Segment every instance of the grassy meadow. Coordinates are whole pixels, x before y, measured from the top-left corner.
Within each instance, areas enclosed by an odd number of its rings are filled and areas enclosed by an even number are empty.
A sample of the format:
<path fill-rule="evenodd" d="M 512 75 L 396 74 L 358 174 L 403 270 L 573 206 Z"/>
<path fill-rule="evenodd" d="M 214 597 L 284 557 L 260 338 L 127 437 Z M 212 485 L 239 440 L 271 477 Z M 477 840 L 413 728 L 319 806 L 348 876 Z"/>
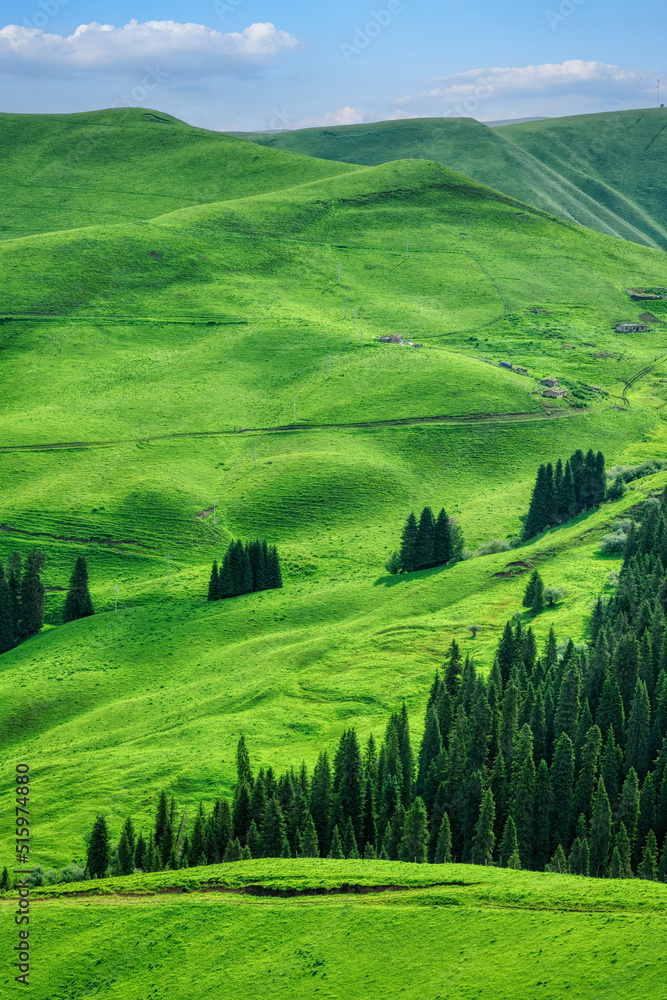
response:
<path fill-rule="evenodd" d="M 98 995 L 123 998 L 170 997 L 275 997 L 470 998 L 489 995 L 515 1000 L 538 997 L 615 998 L 661 995 L 665 957 L 664 887 L 640 882 L 606 883 L 593 879 L 453 865 L 415 866 L 393 862 L 309 861 L 244 862 L 184 872 L 109 880 L 103 896 L 75 890 L 67 897 L 52 890 L 37 890 L 32 898 L 33 941 L 44 959 L 30 981 L 33 994 L 41 1000 Z M 3 945 L 13 945 L 10 921 L 3 921 Z M 5 911 L 13 905 L 8 896 L 0 904 Z"/>
<path fill-rule="evenodd" d="M 458 117 L 417 119 L 291 130 L 275 134 L 257 133 L 229 133 L 268 148 L 353 164 L 376 165 L 404 158 L 430 160 L 446 165 L 530 205 L 598 231 L 654 247 L 667 248 L 664 186 L 655 180 L 664 176 L 666 111 L 660 107 L 538 120 L 490 128 L 475 119 Z"/>
<path fill-rule="evenodd" d="M 429 685 L 453 637 L 487 669 L 506 620 L 520 611 L 542 645 L 552 624 L 560 638 L 586 639 L 590 607 L 621 560 L 600 553 L 599 540 L 613 522 L 667 482 L 667 472 L 634 482 L 626 495 L 510 551 L 396 578 L 383 569 L 409 512 L 430 505 L 459 519 L 469 547 L 519 534 L 538 465 L 590 447 L 604 451 L 608 466 L 665 457 L 667 382 L 666 301 L 650 303 L 660 322 L 639 336 L 615 333 L 616 322 L 637 319 L 646 305 L 630 301 L 627 287 L 667 285 L 664 252 L 551 217 L 436 162 L 408 159 L 367 166 L 314 158 L 192 128 L 166 115 L 137 109 L 66 116 L 0 116 L 0 136 L 11 151 L 0 166 L 0 183 L 9 216 L 0 235 L 0 345 L 4 376 L 0 418 L 0 558 L 38 546 L 46 552 L 46 625 L 40 634 L 0 657 L 0 760 L 11 771 L 20 759 L 32 764 L 34 859 L 46 868 L 84 859 L 83 833 L 103 809 L 115 838 L 126 816 L 147 829 L 163 786 L 191 811 L 232 788 L 236 740 L 245 733 L 254 767 L 312 764 L 350 726 L 377 737 L 405 698 L 414 742 L 419 739 Z M 506 871 L 457 873 L 475 893 L 425 884 L 437 875 L 367 862 L 344 881 L 418 879 L 409 892 L 338 898 L 279 899 L 209 893 L 129 898 L 120 884 L 108 898 L 39 898 L 34 922 L 45 961 L 33 987 L 39 998 L 106 996 L 266 996 L 484 996 L 493 977 L 495 995 L 513 997 L 606 996 L 661 995 L 659 887 L 620 887 Z M 209 604 L 205 599 L 210 566 L 232 539 L 260 536 L 280 548 L 285 588 Z M 96 615 L 61 625 L 64 597 L 74 559 L 86 555 Z M 528 569 L 538 564 L 546 583 L 567 586 L 568 596 L 536 617 L 520 607 Z M 544 399 L 538 379 L 553 374 L 569 389 L 567 401 Z M 324 864 L 303 870 L 304 887 L 349 871 Z M 0 827 L 0 865 L 11 859 L 12 829 Z M 419 350 L 378 341 L 395 332 L 423 345 Z M 294 880 L 296 861 L 266 877 Z M 225 865 L 222 877 L 242 880 L 245 868 Z M 527 368 L 528 375 L 500 369 L 500 360 Z M 0 810 L 9 816 L 10 794 L 1 793 Z M 597 900 L 579 910 L 577 895 Z"/>

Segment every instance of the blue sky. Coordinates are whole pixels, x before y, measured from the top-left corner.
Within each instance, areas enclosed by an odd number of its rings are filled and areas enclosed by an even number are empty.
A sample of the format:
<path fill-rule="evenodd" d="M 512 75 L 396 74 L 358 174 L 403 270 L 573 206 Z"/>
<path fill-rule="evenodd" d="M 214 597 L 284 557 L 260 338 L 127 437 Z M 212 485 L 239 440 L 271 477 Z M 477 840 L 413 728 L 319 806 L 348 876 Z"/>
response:
<path fill-rule="evenodd" d="M 667 94 L 667 61 L 663 45 L 667 0 L 629 3 L 618 0 L 422 0 L 338 0 L 334 3 L 257 0 L 168 0 L 159 4 L 142 0 L 92 3 L 80 0 L 4 0 L 0 9 L 0 111 L 71 112 L 121 105 L 145 106 L 169 112 L 196 125 L 216 129 L 262 129 L 348 123 L 410 117 L 467 115 L 485 121 L 517 117 L 566 115 L 656 105 L 656 77 L 663 76 Z"/>

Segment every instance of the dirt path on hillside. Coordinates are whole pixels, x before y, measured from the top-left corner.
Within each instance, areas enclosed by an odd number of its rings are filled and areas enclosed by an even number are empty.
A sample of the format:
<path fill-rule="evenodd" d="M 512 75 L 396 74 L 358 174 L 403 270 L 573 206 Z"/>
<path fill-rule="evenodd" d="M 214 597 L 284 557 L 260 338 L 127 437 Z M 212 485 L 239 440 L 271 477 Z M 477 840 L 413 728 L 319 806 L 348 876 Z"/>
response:
<path fill-rule="evenodd" d="M 218 431 L 184 432 L 129 439 L 89 442 L 66 442 L 0 446 L 0 453 L 52 450 L 72 450 L 115 447 L 126 444 L 140 444 L 146 442 L 204 437 L 222 437 L 248 433 L 263 434 L 302 431 L 337 430 L 408 426 L 439 423 L 457 426 L 476 424 L 491 424 L 545 421 L 560 418 L 572 418 L 588 414 L 591 410 L 552 410 L 545 408 L 539 411 L 499 414 L 443 415 L 389 419 L 385 420 L 345 423 L 317 424 L 301 423 L 269 427 L 237 428 L 231 431 Z"/>

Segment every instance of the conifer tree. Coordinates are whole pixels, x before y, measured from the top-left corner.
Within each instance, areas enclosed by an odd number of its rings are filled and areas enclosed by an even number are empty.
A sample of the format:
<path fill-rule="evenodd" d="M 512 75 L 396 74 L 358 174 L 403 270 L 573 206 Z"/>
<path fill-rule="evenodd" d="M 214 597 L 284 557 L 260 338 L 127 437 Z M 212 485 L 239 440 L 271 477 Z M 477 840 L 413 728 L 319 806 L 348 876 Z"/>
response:
<path fill-rule="evenodd" d="M 168 822 L 168 806 L 166 792 L 162 789 L 157 806 L 154 833 L 154 839 L 156 847 L 160 849 L 163 834 Z"/>
<path fill-rule="evenodd" d="M 430 507 L 425 507 L 422 512 L 418 527 L 416 549 L 415 568 L 420 569 L 424 569 L 435 565 L 435 521 Z"/>
<path fill-rule="evenodd" d="M 658 868 L 658 881 L 663 882 L 667 882 L 667 837 L 665 839 L 661 853 Z"/>
<path fill-rule="evenodd" d="M 545 589 L 543 581 L 540 575 L 538 574 L 535 583 L 531 606 L 531 610 L 536 614 L 540 613 L 544 610 L 545 604 Z"/>
<path fill-rule="evenodd" d="M 618 879 L 622 878 L 622 867 L 620 855 L 618 848 L 615 846 L 612 853 L 612 857 L 609 870 L 609 877 L 613 879 Z"/>
<path fill-rule="evenodd" d="M 625 824 L 631 847 L 635 841 L 638 822 L 640 803 L 640 795 L 638 778 L 635 769 L 631 766 L 622 787 L 617 816 L 617 821 Z"/>
<path fill-rule="evenodd" d="M 286 823 L 282 808 L 276 798 L 272 797 L 267 804 L 266 810 L 260 833 L 261 857 L 282 857 L 288 844 L 286 833 Z"/>
<path fill-rule="evenodd" d="M 452 845 L 451 824 L 447 813 L 445 812 L 443 816 L 438 836 L 435 858 L 435 863 L 451 863 L 452 859 Z"/>
<path fill-rule="evenodd" d="M 561 733 L 556 746 L 550 772 L 553 797 L 553 815 L 551 827 L 553 834 L 553 842 L 569 845 L 573 821 L 574 769 L 575 758 L 572 740 L 566 733 Z"/>
<path fill-rule="evenodd" d="M 44 601 L 45 589 L 40 575 L 45 565 L 45 555 L 41 550 L 33 549 L 28 553 L 25 570 L 21 583 L 19 634 L 21 638 L 26 638 L 36 634 L 41 629 L 44 622 Z"/>
<path fill-rule="evenodd" d="M 316 858 L 320 856 L 317 832 L 312 817 L 309 812 L 307 822 L 301 838 L 301 854 L 303 857 Z"/>
<path fill-rule="evenodd" d="M 611 725 L 615 734 L 622 742 L 625 732 L 625 711 L 617 680 L 608 677 L 604 682 L 602 695 L 598 703 L 596 715 L 596 722 L 602 732 L 607 732 Z"/>
<path fill-rule="evenodd" d="M 310 795 L 310 810 L 317 833 L 321 854 L 326 855 L 329 849 L 329 829 L 331 806 L 332 777 L 327 753 L 323 751 L 319 756 L 313 774 Z"/>
<path fill-rule="evenodd" d="M 577 813 L 582 813 L 589 819 L 592 815 L 593 803 L 597 783 L 602 736 L 598 726 L 594 725 L 589 728 L 586 734 L 585 741 L 581 750 L 581 764 L 575 792 L 575 808 Z"/>
<path fill-rule="evenodd" d="M 134 862 L 134 867 L 142 871 L 146 870 L 145 867 L 147 848 L 141 830 L 135 847 Z"/>
<path fill-rule="evenodd" d="M 236 764 L 237 782 L 239 786 L 245 782 L 249 789 L 252 789 L 254 782 L 248 749 L 246 744 L 244 735 L 242 733 L 237 744 L 236 755 Z"/>
<path fill-rule="evenodd" d="M 334 828 L 331 840 L 331 848 L 328 857 L 332 859 L 341 859 L 344 857 L 340 834 L 337 823 Z"/>
<path fill-rule="evenodd" d="M 349 859 L 353 854 L 355 851 L 358 858 L 358 847 L 351 817 L 348 817 L 342 844 L 344 857 Z"/>
<path fill-rule="evenodd" d="M 494 826 L 495 820 L 495 805 L 491 789 L 486 789 L 483 794 L 479 817 L 475 829 L 471 853 L 471 860 L 473 864 L 487 865 L 492 863 L 495 840 Z"/>
<path fill-rule="evenodd" d="M 428 839 L 428 825 L 426 809 L 423 801 L 418 795 L 405 816 L 402 834 L 398 850 L 399 859 L 406 862 L 419 863 L 425 863 L 427 859 L 426 854 Z"/>
<path fill-rule="evenodd" d="M 455 699 L 458 694 L 461 682 L 462 670 L 463 663 L 459 646 L 454 638 L 447 652 L 444 677 L 444 684 L 451 698 Z"/>
<path fill-rule="evenodd" d="M 541 759 L 536 775 L 534 805 L 534 842 L 533 859 L 536 870 L 542 871 L 549 860 L 551 846 L 550 839 L 553 804 L 553 796 L 551 784 L 551 778 L 546 761 Z"/>
<path fill-rule="evenodd" d="M 63 610 L 63 619 L 65 623 L 93 615 L 94 611 L 88 585 L 88 572 L 85 557 L 81 556 L 77 558 L 73 572 L 71 576 Z"/>
<path fill-rule="evenodd" d="M 418 532 L 417 522 L 414 514 L 412 511 L 407 520 L 402 533 L 400 552 L 400 561 L 403 572 L 413 572 L 417 567 L 418 550 L 417 546 Z"/>
<path fill-rule="evenodd" d="M 567 859 L 562 845 L 559 843 L 550 862 L 547 867 L 548 870 L 556 873 L 563 874 L 567 872 Z"/>
<path fill-rule="evenodd" d="M 205 849 L 205 844 L 206 818 L 202 801 L 200 801 L 197 814 L 195 818 L 189 853 L 191 864 L 198 865 Z"/>
<path fill-rule="evenodd" d="M 554 735 L 557 740 L 561 733 L 565 733 L 573 740 L 576 734 L 580 708 L 581 686 L 579 669 L 576 664 L 572 664 L 567 670 L 563 678 L 559 692 L 558 701 L 554 723 Z"/>
<path fill-rule="evenodd" d="M 214 560 L 210 577 L 208 591 L 208 601 L 214 601 L 219 599 L 219 580 L 217 560 Z"/>
<path fill-rule="evenodd" d="M 518 691 L 514 682 L 510 680 L 504 692 L 499 738 L 501 750 L 505 758 L 506 767 L 510 764 L 513 754 L 514 739 L 516 734 L 518 723 Z"/>
<path fill-rule="evenodd" d="M 449 519 L 444 509 L 441 509 L 435 522 L 434 545 L 434 564 L 437 566 L 443 566 L 450 562 L 453 556 L 453 547 L 451 531 Z"/>
<path fill-rule="evenodd" d="M 604 785 L 604 781 L 600 776 L 598 783 L 594 804 L 591 825 L 590 860 L 590 872 L 593 877 L 602 877 L 606 874 L 611 840 L 611 809 L 607 793 Z"/>
<path fill-rule="evenodd" d="M 559 521 L 563 521 L 568 520 L 575 516 L 576 510 L 576 499 L 574 481 L 571 464 L 569 460 L 566 462 L 560 494 L 558 500 Z"/>
<path fill-rule="evenodd" d="M 283 585 L 282 575 L 278 551 L 276 546 L 270 546 L 268 549 L 268 554 L 266 562 L 267 566 L 267 574 L 269 581 L 269 589 L 282 589 Z"/>
<path fill-rule="evenodd" d="M 510 622 L 508 621 L 505 626 L 502 638 L 498 647 L 497 659 L 503 686 L 506 685 L 509 680 L 512 668 L 514 664 L 516 656 L 515 641 Z"/>
<path fill-rule="evenodd" d="M 372 843 L 366 843 L 364 851 L 364 860 L 377 860 L 377 853 L 375 848 Z"/>
<path fill-rule="evenodd" d="M 637 641 L 634 634 L 629 633 L 620 637 L 615 649 L 612 664 L 613 675 L 618 684 L 626 713 L 629 713 L 635 692 L 639 674 L 639 655 Z"/>
<path fill-rule="evenodd" d="M 8 557 L 6 570 L 11 602 L 12 618 L 14 624 L 15 634 L 19 636 L 20 614 L 20 602 L 22 575 L 22 563 L 20 554 L 16 552 L 12 552 Z"/>
<path fill-rule="evenodd" d="M 234 584 L 232 579 L 231 552 L 233 547 L 233 543 L 231 543 L 224 555 L 223 559 L 218 571 L 218 599 L 227 599 L 235 596 Z"/>
<path fill-rule="evenodd" d="M 515 849 L 511 855 L 508 860 L 507 867 L 508 869 L 517 870 L 521 870 L 522 866 L 520 854 L 518 849 Z"/>
<path fill-rule="evenodd" d="M 132 853 L 125 828 L 122 829 L 117 851 L 119 874 L 124 875 L 132 874 L 134 866 Z"/>
<path fill-rule="evenodd" d="M 499 860 L 501 867 L 508 867 L 508 863 L 513 854 L 518 853 L 518 846 L 516 826 L 511 815 L 507 819 L 504 829 L 499 851 Z"/>
<path fill-rule="evenodd" d="M 223 858 L 223 862 L 228 863 L 236 862 L 241 860 L 241 854 L 242 850 L 240 842 L 237 837 L 229 842 Z"/>
<path fill-rule="evenodd" d="M 540 465 L 532 495 L 525 523 L 525 535 L 529 538 L 541 532 L 546 526 L 551 503 L 551 499 L 548 490 L 546 465 Z"/>
<path fill-rule="evenodd" d="M 649 765 L 651 754 L 650 711 L 650 703 L 646 684 L 640 679 L 637 683 L 628 722 L 628 729 L 625 764 L 627 768 L 634 767 L 640 777 L 646 774 Z"/>
<path fill-rule="evenodd" d="M 536 583 L 540 576 L 539 572 L 536 568 L 530 576 L 524 593 L 523 602 L 522 601 L 524 607 L 528 608 L 532 607 L 535 594 L 535 589 Z"/>
<path fill-rule="evenodd" d="M 656 836 L 653 830 L 649 830 L 645 842 L 641 861 L 637 870 L 638 877 L 646 880 L 657 881 L 658 877 L 658 848 Z"/>
<path fill-rule="evenodd" d="M 109 865 L 110 857 L 109 834 L 104 814 L 98 814 L 92 829 L 88 846 L 86 867 L 91 877 L 103 878 Z"/>
<path fill-rule="evenodd" d="M 631 861 L 631 843 L 624 823 L 621 820 L 615 838 L 615 846 L 619 853 L 620 865 L 620 878 L 628 879 L 633 877 L 633 873 Z"/>
<path fill-rule="evenodd" d="M 2 566 L 0 563 L 0 654 L 14 647 L 16 634 L 15 629 L 15 623 L 12 605 L 12 597 L 8 583 Z"/>
<path fill-rule="evenodd" d="M 0 877 L 0 890 L 5 891 L 9 889 L 11 885 L 9 874 L 7 867 L 5 866 Z"/>

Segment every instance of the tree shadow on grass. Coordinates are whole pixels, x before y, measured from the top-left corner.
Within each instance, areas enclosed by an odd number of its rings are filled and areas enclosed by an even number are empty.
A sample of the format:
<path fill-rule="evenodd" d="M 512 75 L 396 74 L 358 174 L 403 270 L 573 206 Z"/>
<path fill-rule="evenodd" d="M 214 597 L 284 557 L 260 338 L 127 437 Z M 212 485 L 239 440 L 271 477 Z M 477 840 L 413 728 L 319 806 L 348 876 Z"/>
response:
<path fill-rule="evenodd" d="M 373 586 L 393 587 L 402 584 L 406 584 L 412 581 L 422 580 L 431 576 L 439 574 L 453 567 L 449 566 L 438 566 L 429 569 L 411 572 L 412 573 L 388 574 L 379 577 L 373 584 Z"/>

